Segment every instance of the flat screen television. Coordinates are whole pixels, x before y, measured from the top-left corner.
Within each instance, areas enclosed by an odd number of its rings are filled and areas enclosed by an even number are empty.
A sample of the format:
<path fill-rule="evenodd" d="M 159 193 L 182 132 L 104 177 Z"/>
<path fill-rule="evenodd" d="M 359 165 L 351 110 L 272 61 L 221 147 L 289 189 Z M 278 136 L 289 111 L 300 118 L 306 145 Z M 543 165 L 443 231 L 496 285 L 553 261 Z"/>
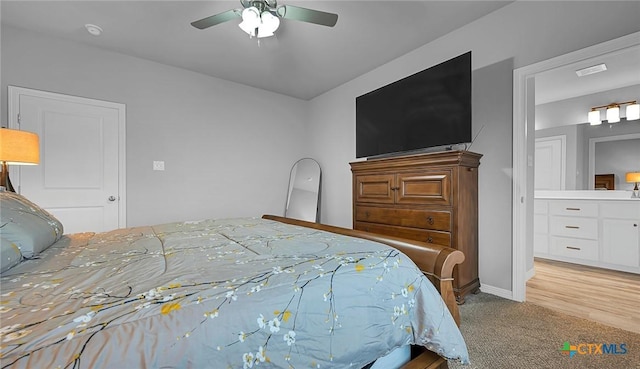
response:
<path fill-rule="evenodd" d="M 471 142 L 472 131 L 471 122 L 471 51 L 360 96 L 356 98 L 356 157 L 378 157 L 437 147 L 451 148 L 447 146 Z"/>

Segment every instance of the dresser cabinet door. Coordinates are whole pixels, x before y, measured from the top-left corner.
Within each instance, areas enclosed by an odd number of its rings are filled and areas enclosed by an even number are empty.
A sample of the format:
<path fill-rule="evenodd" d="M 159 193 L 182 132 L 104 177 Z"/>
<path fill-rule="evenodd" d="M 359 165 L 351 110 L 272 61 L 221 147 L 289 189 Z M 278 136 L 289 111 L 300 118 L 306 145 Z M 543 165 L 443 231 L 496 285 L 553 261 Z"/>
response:
<path fill-rule="evenodd" d="M 393 204 L 395 200 L 395 175 L 391 174 L 381 174 L 377 175 L 355 175 L 355 190 L 356 202 L 361 203 Z"/>
<path fill-rule="evenodd" d="M 397 176 L 397 204 L 419 204 L 442 205 L 451 205 L 451 171 L 424 171 L 413 173 L 399 173 Z"/>

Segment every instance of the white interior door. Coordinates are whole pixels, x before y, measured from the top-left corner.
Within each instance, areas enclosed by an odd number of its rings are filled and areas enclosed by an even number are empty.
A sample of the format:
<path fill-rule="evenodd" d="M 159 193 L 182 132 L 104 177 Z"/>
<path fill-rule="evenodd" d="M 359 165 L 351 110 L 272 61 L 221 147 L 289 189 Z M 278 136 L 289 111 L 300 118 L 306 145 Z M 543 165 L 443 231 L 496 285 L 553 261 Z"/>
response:
<path fill-rule="evenodd" d="M 40 164 L 36 166 L 13 166 L 12 170 L 18 170 L 18 185 L 15 190 L 57 217 L 63 224 L 65 233 L 90 232 L 101 232 L 126 226 L 124 167 L 124 148 L 125 106 L 120 104 L 9 86 L 10 118 L 16 128 L 38 134 L 40 141 Z"/>
<path fill-rule="evenodd" d="M 566 136 L 553 136 L 555 137 L 540 138 L 535 140 L 535 172 L 534 176 L 535 180 L 535 190 L 565 190 L 566 145 Z"/>

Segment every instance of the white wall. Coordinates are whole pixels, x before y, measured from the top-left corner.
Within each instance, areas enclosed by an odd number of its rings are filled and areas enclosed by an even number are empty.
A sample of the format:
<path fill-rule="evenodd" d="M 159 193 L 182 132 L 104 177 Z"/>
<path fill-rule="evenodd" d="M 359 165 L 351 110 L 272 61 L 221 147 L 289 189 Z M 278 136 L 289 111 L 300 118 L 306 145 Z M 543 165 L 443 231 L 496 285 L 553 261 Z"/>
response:
<path fill-rule="evenodd" d="M 265 213 L 283 214 L 290 168 L 296 160 L 306 156 L 306 108 L 307 102 L 160 64 L 38 34 L 3 26 L 1 36 L 1 50 L 2 126 L 7 126 L 6 99 L 7 85 L 12 85 L 122 103 L 126 104 L 127 133 L 127 226 L 211 217 L 259 216 Z M 152 171 L 153 160 L 165 160 L 166 171 Z"/>
<path fill-rule="evenodd" d="M 473 100 L 474 134 L 484 127 L 471 150 L 483 154 L 479 171 L 479 236 L 480 282 L 505 291 L 511 291 L 512 247 L 511 241 L 512 209 L 512 81 L 513 69 L 524 66 L 638 31 L 640 27 L 637 17 L 639 6 L 638 2 L 526 2 L 518 1 L 403 56 L 316 98 L 311 101 L 311 134 L 314 140 L 311 154 L 321 162 L 324 171 L 322 221 L 339 226 L 352 226 L 351 179 L 348 163 L 355 160 L 355 98 L 359 95 L 471 50 L 474 73 Z"/>

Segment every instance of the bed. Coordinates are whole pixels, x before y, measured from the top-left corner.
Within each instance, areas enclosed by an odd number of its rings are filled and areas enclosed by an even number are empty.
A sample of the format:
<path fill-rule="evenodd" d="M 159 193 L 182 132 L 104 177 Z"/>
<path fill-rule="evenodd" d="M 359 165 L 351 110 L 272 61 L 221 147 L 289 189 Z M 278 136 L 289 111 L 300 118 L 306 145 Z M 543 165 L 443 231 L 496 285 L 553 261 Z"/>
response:
<path fill-rule="evenodd" d="M 260 218 L 211 219 L 120 229 L 109 232 L 63 235 L 63 227 L 53 216 L 19 195 L 2 191 L 0 217 L 2 272 L 0 279 L 0 368 L 364 368 L 399 348 L 412 345 L 413 359 L 402 368 L 445 368 L 448 359 L 469 363 L 466 345 L 457 325 L 459 317 L 451 282 L 452 268 L 465 259 L 461 252 L 452 249 L 381 236 L 358 231 L 266 215 Z"/>

